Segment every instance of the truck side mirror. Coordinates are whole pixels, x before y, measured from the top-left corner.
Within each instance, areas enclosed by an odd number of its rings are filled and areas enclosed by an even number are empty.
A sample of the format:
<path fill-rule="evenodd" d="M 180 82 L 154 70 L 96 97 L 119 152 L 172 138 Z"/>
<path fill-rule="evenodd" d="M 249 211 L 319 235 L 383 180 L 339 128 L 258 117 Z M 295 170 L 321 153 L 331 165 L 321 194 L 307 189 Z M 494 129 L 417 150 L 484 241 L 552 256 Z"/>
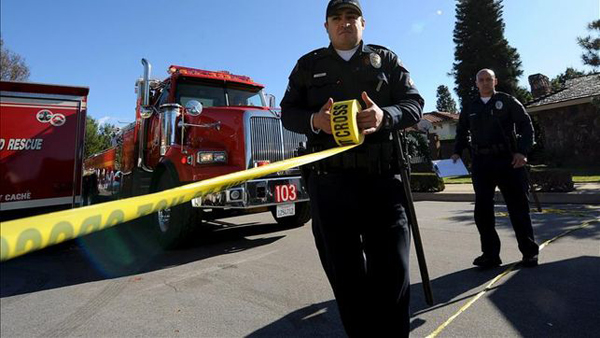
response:
<path fill-rule="evenodd" d="M 196 100 L 191 100 L 186 103 L 185 108 L 186 113 L 190 115 L 191 116 L 197 116 L 201 114 L 203 109 L 202 103 Z"/>

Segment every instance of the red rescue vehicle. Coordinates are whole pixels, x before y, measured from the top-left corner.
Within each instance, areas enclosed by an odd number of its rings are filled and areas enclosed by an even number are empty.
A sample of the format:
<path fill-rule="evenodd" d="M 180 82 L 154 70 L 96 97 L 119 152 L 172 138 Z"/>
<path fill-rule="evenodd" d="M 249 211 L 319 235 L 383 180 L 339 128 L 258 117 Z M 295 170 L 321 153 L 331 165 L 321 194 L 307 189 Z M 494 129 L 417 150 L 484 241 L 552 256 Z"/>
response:
<path fill-rule="evenodd" d="M 18 82 L 0 82 L 0 220 L 6 220 L 75 207 L 81 204 L 83 152 L 88 88 Z"/>
<path fill-rule="evenodd" d="M 271 108 L 274 104 L 267 104 L 263 86 L 246 76 L 235 75 L 224 71 L 209 71 L 178 66 L 168 67 L 169 77 L 162 81 L 150 79 L 151 65 L 143 58 L 144 76 L 135 84 L 138 95 L 135 122 L 123 128 L 115 137 L 113 147 L 86 160 L 85 165 L 84 198 L 86 203 L 117 199 L 151 193 L 297 156 L 299 146 L 306 141 L 306 136 L 283 129 L 279 111 Z M 193 228 L 204 224 L 202 220 L 221 218 L 242 212 L 258 212 L 271 210 L 278 223 L 291 226 L 304 224 L 311 218 L 307 192 L 298 169 L 294 169 L 249 181 L 240 185 L 151 215 L 151 223 L 159 241 L 165 247 L 177 247 L 187 239 Z"/>

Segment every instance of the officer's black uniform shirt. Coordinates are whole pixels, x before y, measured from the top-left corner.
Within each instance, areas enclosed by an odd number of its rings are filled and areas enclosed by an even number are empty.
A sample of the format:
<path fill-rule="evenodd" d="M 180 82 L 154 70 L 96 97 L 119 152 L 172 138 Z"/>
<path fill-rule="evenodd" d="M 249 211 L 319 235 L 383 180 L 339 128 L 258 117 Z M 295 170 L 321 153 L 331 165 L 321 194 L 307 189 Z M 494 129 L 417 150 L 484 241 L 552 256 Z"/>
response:
<path fill-rule="evenodd" d="M 479 97 L 471 102 L 470 108 L 466 111 L 460 114 L 457 129 L 455 148 L 455 153 L 460 155 L 464 149 L 469 146 L 469 133 L 471 138 L 471 145 L 477 148 L 489 148 L 496 147 L 500 145 L 509 146 L 511 151 L 517 152 L 526 155 L 531 149 L 534 142 L 533 127 L 531 119 L 520 102 L 513 97 L 505 93 L 500 92 L 496 92 L 486 104 Z M 519 136 L 516 144 L 512 141 L 514 132 Z"/>
<path fill-rule="evenodd" d="M 362 91 L 366 91 L 369 96 L 384 112 L 391 122 L 390 126 L 381 129 L 377 132 L 366 137 L 365 143 L 389 142 L 391 129 L 405 128 L 415 124 L 420 120 L 424 102 L 405 68 L 393 52 L 383 47 L 374 45 L 365 45 L 361 42 L 358 49 L 349 61 L 342 60 L 331 44 L 328 48 L 323 48 L 310 52 L 299 59 L 289 78 L 289 84 L 285 95 L 281 102 L 282 112 L 282 122 L 287 129 L 307 135 L 309 146 L 335 147 L 333 136 L 322 132 L 315 134 L 310 127 L 311 115 L 318 112 L 331 96 L 335 102 L 354 99 L 358 99 L 364 110 L 366 105 L 361 98 Z"/>

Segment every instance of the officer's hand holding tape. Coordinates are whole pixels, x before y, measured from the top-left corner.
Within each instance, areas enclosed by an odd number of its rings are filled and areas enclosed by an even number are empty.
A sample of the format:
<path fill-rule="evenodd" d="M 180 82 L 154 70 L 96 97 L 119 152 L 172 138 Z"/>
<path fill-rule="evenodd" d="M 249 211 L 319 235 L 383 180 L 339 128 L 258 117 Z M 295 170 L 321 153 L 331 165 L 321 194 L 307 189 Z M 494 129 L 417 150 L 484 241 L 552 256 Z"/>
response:
<path fill-rule="evenodd" d="M 332 134 L 331 123 L 330 124 L 331 114 L 331 109 L 334 103 L 332 98 L 329 98 L 327 102 L 323 105 L 319 112 L 313 115 L 312 124 L 312 128 L 315 130 L 321 130 L 328 134 Z"/>
<path fill-rule="evenodd" d="M 384 115 L 383 110 L 375 103 L 371 100 L 367 93 L 363 91 L 362 94 L 362 98 L 366 105 L 366 108 L 360 111 L 357 115 L 357 122 L 360 132 L 365 135 L 368 135 L 377 131 L 380 129 L 383 123 Z"/>
<path fill-rule="evenodd" d="M 382 109 L 374 102 L 371 99 L 366 92 L 362 92 L 362 99 L 366 104 L 366 108 L 360 110 L 356 116 L 356 120 L 360 133 L 367 135 L 375 132 L 379 130 L 383 124 L 384 114 Z M 314 114 L 312 124 L 313 130 L 321 130 L 328 134 L 332 134 L 331 119 L 331 110 L 334 103 L 332 98 L 329 99 L 322 107 L 319 112 Z"/>

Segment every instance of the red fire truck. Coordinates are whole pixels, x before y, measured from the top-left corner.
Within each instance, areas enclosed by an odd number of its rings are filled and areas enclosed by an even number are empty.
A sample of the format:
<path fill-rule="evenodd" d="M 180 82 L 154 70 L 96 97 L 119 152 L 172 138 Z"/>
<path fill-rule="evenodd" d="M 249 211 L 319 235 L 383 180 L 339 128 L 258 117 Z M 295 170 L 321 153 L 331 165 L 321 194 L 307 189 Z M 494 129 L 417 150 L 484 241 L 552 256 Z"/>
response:
<path fill-rule="evenodd" d="M 17 82 L 0 82 L 0 219 L 5 220 L 75 207 L 81 203 L 81 188 L 84 136 L 88 88 Z"/>
<path fill-rule="evenodd" d="M 169 76 L 163 81 L 150 79 L 151 65 L 143 58 L 144 76 L 135 84 L 138 95 L 135 122 L 123 128 L 115 137 L 113 147 L 86 160 L 85 165 L 84 197 L 85 203 L 123 198 L 150 193 L 278 161 L 296 156 L 300 145 L 306 141 L 306 136 L 283 129 L 279 111 L 271 108 L 275 104 L 267 104 L 263 86 L 246 76 L 235 75 L 224 71 L 209 71 L 178 66 L 168 67 Z M 289 226 L 302 225 L 311 218 L 307 192 L 298 168 L 265 177 L 161 211 L 151 216 L 152 226 L 161 245 L 168 248 L 182 245 L 195 227 L 202 226 L 204 220 L 220 218 L 243 212 L 271 211 L 278 223 Z"/>

